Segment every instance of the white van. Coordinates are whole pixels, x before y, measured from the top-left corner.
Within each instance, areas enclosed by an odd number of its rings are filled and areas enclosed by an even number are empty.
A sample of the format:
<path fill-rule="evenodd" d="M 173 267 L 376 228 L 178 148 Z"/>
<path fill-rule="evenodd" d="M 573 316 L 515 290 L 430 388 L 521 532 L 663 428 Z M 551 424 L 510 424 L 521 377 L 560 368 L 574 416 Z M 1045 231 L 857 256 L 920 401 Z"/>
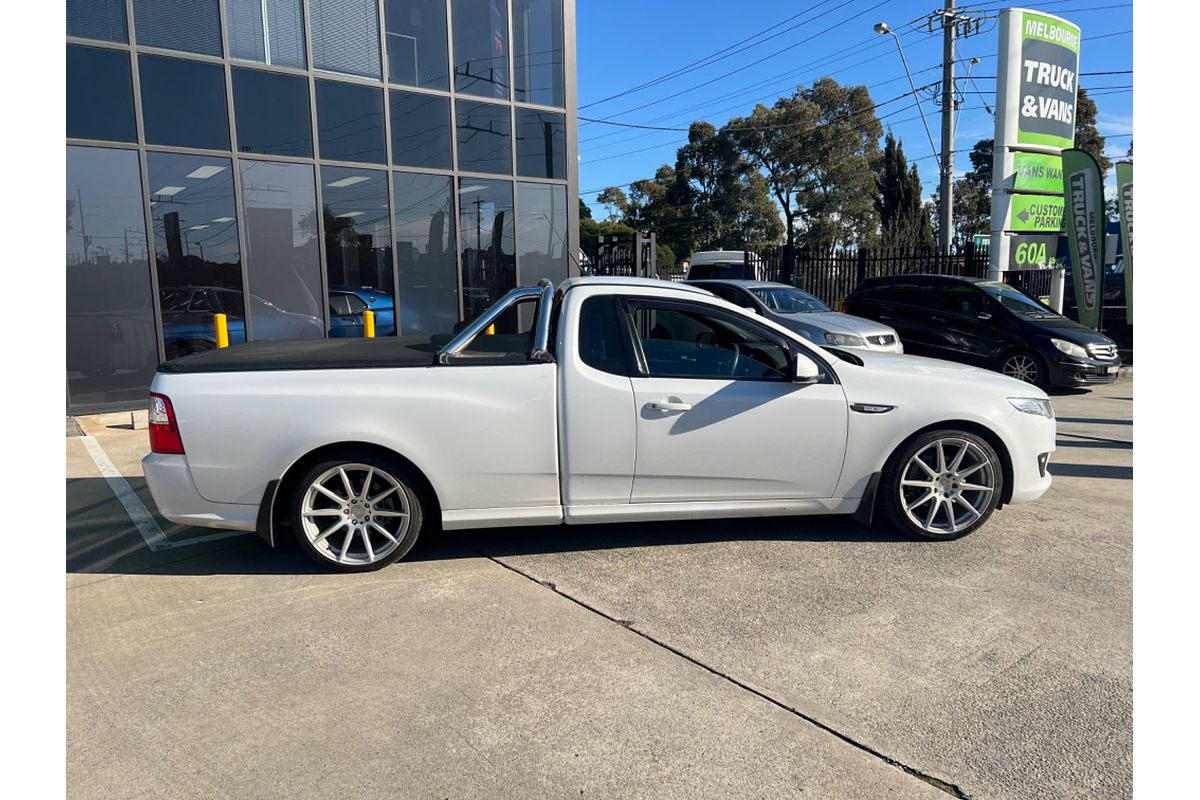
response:
<path fill-rule="evenodd" d="M 723 279 L 762 280 L 764 271 L 761 257 L 751 251 L 702 251 L 693 253 L 689 263 L 686 280 Z"/>

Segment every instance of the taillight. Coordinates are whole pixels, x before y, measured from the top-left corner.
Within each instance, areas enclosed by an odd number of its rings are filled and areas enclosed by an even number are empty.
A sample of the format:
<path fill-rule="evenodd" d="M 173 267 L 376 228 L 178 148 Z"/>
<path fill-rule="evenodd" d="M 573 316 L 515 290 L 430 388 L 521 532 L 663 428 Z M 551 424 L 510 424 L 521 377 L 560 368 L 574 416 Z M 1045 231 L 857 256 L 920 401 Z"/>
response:
<path fill-rule="evenodd" d="M 149 420 L 149 435 L 151 451 L 160 454 L 183 454 L 184 450 L 171 402 L 165 395 L 150 393 Z"/>

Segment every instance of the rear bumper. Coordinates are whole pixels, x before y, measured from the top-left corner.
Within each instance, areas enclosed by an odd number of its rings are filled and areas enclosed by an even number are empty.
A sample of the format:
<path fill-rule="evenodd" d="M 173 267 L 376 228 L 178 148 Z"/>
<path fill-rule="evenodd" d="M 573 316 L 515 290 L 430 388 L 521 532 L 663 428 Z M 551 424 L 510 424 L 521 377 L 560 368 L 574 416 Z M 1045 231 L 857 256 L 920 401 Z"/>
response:
<path fill-rule="evenodd" d="M 172 522 L 187 525 L 249 531 L 255 531 L 259 508 L 255 505 L 213 503 L 201 497 L 193 484 L 185 456 L 152 453 L 143 459 L 142 464 L 147 484 L 156 505 L 163 516 Z"/>

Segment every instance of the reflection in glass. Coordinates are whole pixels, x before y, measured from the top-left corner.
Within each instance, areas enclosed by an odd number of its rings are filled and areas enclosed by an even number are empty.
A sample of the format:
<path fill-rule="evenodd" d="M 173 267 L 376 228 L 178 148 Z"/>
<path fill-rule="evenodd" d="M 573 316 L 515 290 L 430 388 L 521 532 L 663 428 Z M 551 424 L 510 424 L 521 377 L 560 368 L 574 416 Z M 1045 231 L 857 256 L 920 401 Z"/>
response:
<path fill-rule="evenodd" d="M 330 318 L 330 337 L 362 336 L 361 303 L 375 311 L 376 336 L 394 335 L 396 329 L 393 296 L 394 288 L 390 220 L 386 172 L 382 171 L 325 166 L 320 168 L 330 307 L 340 312 Z"/>
<path fill-rule="evenodd" d="M 230 57 L 268 64 L 300 68 L 306 67 L 304 47 L 304 14 L 301 0 L 227 0 L 226 13 Z"/>
<path fill-rule="evenodd" d="M 129 55 L 126 51 L 90 47 L 67 45 L 67 137 L 133 142 L 137 139 L 133 106 L 132 83 Z"/>
<path fill-rule="evenodd" d="M 244 160 L 240 162 L 246 237 L 247 280 L 252 299 L 249 310 L 254 340 L 270 339 L 323 338 L 325 330 L 321 297 L 320 256 L 317 244 L 318 219 L 316 214 L 314 168 L 309 165 Z"/>
<path fill-rule="evenodd" d="M 253 69 L 232 68 L 235 115 L 239 152 L 312 157 L 311 119 L 307 78 Z"/>
<path fill-rule="evenodd" d="M 399 276 L 399 318 L 401 335 L 430 335 L 452 332 L 459 316 L 456 268 L 452 179 L 447 176 L 393 172 L 396 250 Z"/>
<path fill-rule="evenodd" d="M 229 144 L 224 69 L 220 65 L 145 54 L 138 56 L 143 119 L 147 143 L 186 147 L 194 147 L 229 150 Z"/>
<path fill-rule="evenodd" d="M 462 275 L 464 319 L 469 322 L 516 285 L 514 248 L 513 187 L 509 181 L 463 177 L 459 179 L 459 233 L 462 258 Z"/>
<path fill-rule="evenodd" d="M 562 185 L 518 183 L 518 217 L 517 240 L 522 285 L 531 285 L 541 278 L 550 278 L 556 285 L 568 277 L 566 234 L 568 228 L 566 187 Z"/>
<path fill-rule="evenodd" d="M 390 108 L 393 163 L 404 166 L 422 167 L 452 169 L 450 111 L 448 97 L 393 90 L 390 93 Z"/>
<path fill-rule="evenodd" d="M 378 88 L 334 81 L 318 80 L 315 83 L 320 157 L 324 159 L 363 162 L 385 163 L 386 157 L 382 92 Z"/>
<path fill-rule="evenodd" d="M 395 83 L 432 89 L 449 90 L 445 0 L 385 0 L 385 29 L 389 67 L 388 81 Z"/>
<path fill-rule="evenodd" d="M 457 115 L 458 162 L 459 170 L 511 175 L 512 169 L 510 106 L 478 102 L 458 99 L 456 103 Z"/>
<path fill-rule="evenodd" d="M 558 107 L 565 107 L 564 72 L 564 27 L 561 0 L 513 0 L 513 42 L 515 99 L 519 101 Z"/>
<path fill-rule="evenodd" d="M 377 0 L 310 0 L 310 14 L 312 29 L 313 64 L 316 69 L 375 78 L 381 78 L 381 62 L 379 48 L 379 28 Z"/>
<path fill-rule="evenodd" d="M 222 43 L 218 0 L 134 0 L 134 15 L 137 44 L 175 50 L 218 56 L 222 56 Z"/>
<path fill-rule="evenodd" d="M 216 341 L 212 314 L 227 314 L 230 344 L 245 342 L 244 304 L 239 244 L 231 163 L 229 158 L 156 152 L 147 152 L 147 161 L 155 252 L 166 355 L 168 359 L 215 348 Z"/>
<path fill-rule="evenodd" d="M 517 174 L 522 176 L 561 179 L 566 179 L 566 156 L 565 152 L 566 136 L 565 115 L 529 109 L 517 108 L 516 112 L 517 126 Z"/>
<path fill-rule="evenodd" d="M 455 91 L 483 97 L 509 99 L 507 14 L 507 0 L 452 0 L 452 12 Z"/>
<path fill-rule="evenodd" d="M 125 0 L 67 0 L 66 7 L 67 35 L 107 41 L 126 43 L 128 39 L 125 9 Z"/>
<path fill-rule="evenodd" d="M 67 378 L 72 408 L 143 399 L 158 363 L 157 333 L 154 322 L 141 178 L 136 151 L 68 146 L 66 166 L 66 202 Z"/>

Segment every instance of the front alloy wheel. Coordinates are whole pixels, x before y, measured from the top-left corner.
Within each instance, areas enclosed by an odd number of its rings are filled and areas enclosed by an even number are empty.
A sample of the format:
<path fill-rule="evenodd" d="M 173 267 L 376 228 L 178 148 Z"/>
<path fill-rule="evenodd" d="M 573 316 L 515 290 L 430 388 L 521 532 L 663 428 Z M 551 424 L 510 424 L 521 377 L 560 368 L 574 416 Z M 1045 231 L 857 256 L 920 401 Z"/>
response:
<path fill-rule="evenodd" d="M 403 470 L 392 464 L 370 463 L 365 459 L 361 461 L 334 461 L 318 464 L 300 481 L 295 500 L 294 517 L 297 537 L 303 549 L 323 565 L 342 571 L 367 571 L 380 568 L 403 557 L 414 545 L 421 525 L 421 502 L 406 480 Z"/>
<path fill-rule="evenodd" d="M 884 472 L 884 511 L 895 526 L 922 537 L 944 539 L 960 537 L 980 527 L 998 504 L 1002 488 L 1003 474 L 999 460 L 991 446 L 978 436 L 962 431 L 935 431 L 917 438 L 893 458 Z"/>
<path fill-rule="evenodd" d="M 1035 357 L 1027 353 L 1016 353 L 1007 357 L 1002 365 L 1001 371 L 1006 375 L 1028 383 L 1038 385 L 1042 376 L 1040 367 Z"/>

